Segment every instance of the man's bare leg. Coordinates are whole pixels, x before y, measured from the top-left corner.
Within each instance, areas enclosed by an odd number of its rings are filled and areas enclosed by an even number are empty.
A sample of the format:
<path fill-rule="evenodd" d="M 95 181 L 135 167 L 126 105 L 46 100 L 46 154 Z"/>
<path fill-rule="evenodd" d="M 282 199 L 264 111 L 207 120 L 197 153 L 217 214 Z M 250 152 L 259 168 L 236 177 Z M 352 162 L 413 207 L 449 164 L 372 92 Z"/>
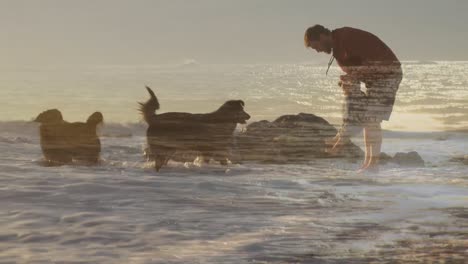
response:
<path fill-rule="evenodd" d="M 371 159 L 370 160 L 367 167 L 368 169 L 373 168 L 371 169 L 376 169 L 378 168 L 381 149 L 382 143 L 382 132 L 381 125 L 380 123 L 376 123 L 374 127 L 372 129 L 373 138 Z"/>
<path fill-rule="evenodd" d="M 366 164 L 358 171 L 360 172 L 371 170 L 378 170 L 379 160 L 381 150 L 382 138 L 382 132 L 380 123 L 374 123 L 367 127 L 366 125 L 365 132 L 366 151 L 371 153 L 368 160 Z M 370 147 L 370 151 L 366 148 L 369 146 Z"/>
<path fill-rule="evenodd" d="M 359 167 L 359 171 L 363 169 L 368 166 L 369 160 L 370 162 L 372 148 L 371 147 L 371 143 L 368 137 L 370 132 L 367 126 L 365 127 L 364 128 L 363 133 L 365 148 L 365 157 L 363 162 L 360 168 Z"/>

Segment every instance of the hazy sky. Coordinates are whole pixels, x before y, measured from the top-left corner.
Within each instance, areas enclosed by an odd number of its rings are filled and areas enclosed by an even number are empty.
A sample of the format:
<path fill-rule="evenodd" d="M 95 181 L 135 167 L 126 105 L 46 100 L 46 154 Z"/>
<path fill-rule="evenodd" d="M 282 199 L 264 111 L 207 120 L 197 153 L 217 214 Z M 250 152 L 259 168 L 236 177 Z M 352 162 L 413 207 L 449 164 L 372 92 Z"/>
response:
<path fill-rule="evenodd" d="M 324 0 L 320 1 L 308 0 L 127 0 L 0 0 L 0 65 L 83 64 L 156 64 L 175 63 L 190 59 L 205 63 L 246 63 L 299 62 L 328 60 L 328 56 L 312 54 L 303 47 L 303 33 L 307 27 L 319 23 L 331 28 L 350 26 L 361 28 L 374 33 L 386 42 L 402 60 L 468 60 L 468 34 L 466 28 L 468 24 L 468 1 L 464 0 Z"/>

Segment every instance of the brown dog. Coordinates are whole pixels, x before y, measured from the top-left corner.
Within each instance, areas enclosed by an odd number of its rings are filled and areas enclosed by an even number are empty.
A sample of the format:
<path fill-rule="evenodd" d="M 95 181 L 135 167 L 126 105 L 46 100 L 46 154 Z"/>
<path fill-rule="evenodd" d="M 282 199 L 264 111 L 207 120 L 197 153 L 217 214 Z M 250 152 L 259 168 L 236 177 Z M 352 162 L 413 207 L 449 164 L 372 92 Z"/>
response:
<path fill-rule="evenodd" d="M 100 141 L 96 131 L 97 125 L 103 122 L 103 115 L 99 112 L 95 112 L 87 119 L 86 123 L 80 122 L 71 123 L 64 121 L 61 112 L 55 108 L 41 113 L 34 121 L 41 123 L 40 128 L 40 141 L 43 154 L 49 165 L 57 165 L 70 163 L 74 160 L 81 161 L 94 164 L 98 162 L 101 149 Z"/>
<path fill-rule="evenodd" d="M 158 100 L 152 90 L 146 86 L 151 98 L 145 103 L 140 103 L 140 110 L 149 126 L 147 130 L 147 140 L 150 152 L 155 161 L 155 168 L 157 171 L 178 151 L 197 151 L 206 159 L 213 158 L 218 161 L 223 165 L 227 164 L 229 152 L 231 146 L 233 142 L 233 133 L 236 127 L 237 123 L 245 124 L 250 117 L 244 110 L 244 102 L 240 100 L 231 100 L 226 102 L 217 110 L 213 112 L 204 114 L 195 114 L 179 112 L 172 112 L 160 114 L 154 112 L 160 108 Z"/>

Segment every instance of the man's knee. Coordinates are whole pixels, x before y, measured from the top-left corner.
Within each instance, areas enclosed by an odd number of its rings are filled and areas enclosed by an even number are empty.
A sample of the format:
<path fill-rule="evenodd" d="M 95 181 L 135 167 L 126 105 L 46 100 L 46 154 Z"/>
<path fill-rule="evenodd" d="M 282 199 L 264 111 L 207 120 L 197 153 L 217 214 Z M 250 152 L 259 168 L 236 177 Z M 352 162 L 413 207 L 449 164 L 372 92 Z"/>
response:
<path fill-rule="evenodd" d="M 364 124 L 364 128 L 368 130 L 369 131 L 380 131 L 381 129 L 381 121 L 369 121 Z"/>
<path fill-rule="evenodd" d="M 364 128 L 365 130 L 365 140 L 371 144 L 377 144 L 382 142 L 382 136 L 381 123 L 379 122 L 375 122 L 377 123 L 367 123 Z"/>

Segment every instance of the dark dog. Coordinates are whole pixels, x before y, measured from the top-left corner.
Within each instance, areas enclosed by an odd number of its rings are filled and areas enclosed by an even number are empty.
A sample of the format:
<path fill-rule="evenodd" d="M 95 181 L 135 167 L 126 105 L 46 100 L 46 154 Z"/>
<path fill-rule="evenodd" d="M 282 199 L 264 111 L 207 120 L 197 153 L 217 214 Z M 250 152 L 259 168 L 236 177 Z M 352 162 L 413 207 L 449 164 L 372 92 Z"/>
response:
<path fill-rule="evenodd" d="M 103 123 L 103 115 L 99 112 L 95 112 L 87 119 L 86 123 L 80 122 L 71 123 L 64 121 L 61 112 L 55 108 L 41 113 L 34 121 L 41 123 L 40 130 L 40 141 L 42 150 L 45 158 L 50 165 L 57 165 L 70 163 L 74 160 L 90 163 L 94 164 L 98 162 L 101 149 L 100 141 L 96 131 L 97 125 Z"/>
<path fill-rule="evenodd" d="M 244 110 L 244 102 L 240 100 L 231 100 L 226 102 L 217 110 L 211 113 L 201 114 L 196 114 L 177 112 L 173 112 L 158 114 L 154 112 L 160 108 L 158 100 L 152 90 L 146 86 L 151 98 L 145 103 L 140 103 L 140 110 L 149 126 L 147 130 L 147 138 L 149 150 L 155 161 L 155 169 L 158 171 L 178 151 L 197 151 L 206 160 L 212 157 L 224 165 L 228 162 L 228 154 L 233 141 L 233 133 L 236 127 L 237 123 L 245 124 L 250 117 Z"/>

